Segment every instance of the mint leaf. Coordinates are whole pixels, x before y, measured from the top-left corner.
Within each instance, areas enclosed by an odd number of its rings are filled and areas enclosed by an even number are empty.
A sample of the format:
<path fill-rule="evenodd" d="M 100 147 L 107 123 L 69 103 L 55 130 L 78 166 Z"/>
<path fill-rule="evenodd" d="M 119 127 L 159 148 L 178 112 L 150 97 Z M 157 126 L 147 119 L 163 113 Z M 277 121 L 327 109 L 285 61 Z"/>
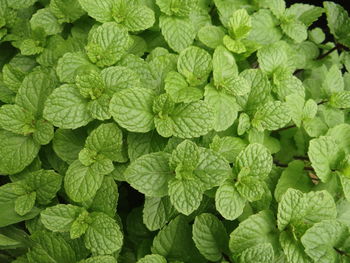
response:
<path fill-rule="evenodd" d="M 243 212 L 246 202 L 246 200 L 240 195 L 235 186 L 234 183 L 228 181 L 224 183 L 217 189 L 215 197 L 215 202 L 216 208 L 223 217 L 228 220 L 233 220 L 240 216 Z"/>
<path fill-rule="evenodd" d="M 125 178 L 134 188 L 148 196 L 157 197 L 161 197 L 166 195 L 168 190 L 167 184 L 173 174 L 169 167 L 168 162 L 170 157 L 168 154 L 161 152 L 145 155 L 139 158 L 130 165 L 125 172 Z"/>
<path fill-rule="evenodd" d="M 31 137 L 19 135 L 6 131 L 2 130 L 0 133 L 0 153 L 2 157 L 0 161 L 0 172 L 3 174 L 13 174 L 17 173 L 21 171 L 32 162 L 37 155 L 40 148 L 38 144 L 35 143 Z"/>
<path fill-rule="evenodd" d="M 211 56 L 204 50 L 195 46 L 191 46 L 181 51 L 178 60 L 177 66 L 178 70 L 186 79 L 188 83 L 194 86 L 203 84 L 207 79 L 210 72 L 212 68 Z"/>
<path fill-rule="evenodd" d="M 135 88 L 131 89 L 126 89 L 122 90 L 114 95 L 110 103 L 110 111 L 113 117 L 117 122 L 121 126 L 126 129 L 133 132 L 148 132 L 154 128 L 153 117 L 153 112 L 152 108 L 153 102 L 155 95 L 153 91 L 142 88 Z"/>
<path fill-rule="evenodd" d="M 348 228 L 343 224 L 335 220 L 325 220 L 321 222 L 316 224 L 307 231 L 301 239 L 302 243 L 305 247 L 305 251 L 313 260 L 323 262 L 335 262 L 339 260 L 344 257 L 338 252 L 340 248 L 344 245 L 348 235 Z"/>
<path fill-rule="evenodd" d="M 204 213 L 196 217 L 193 227 L 193 239 L 197 247 L 201 253 L 207 259 L 211 261 L 215 261 L 220 260 L 222 256 L 222 252 L 226 251 L 227 249 L 228 236 L 225 229 L 223 224 L 213 215 L 208 213 Z"/>
<path fill-rule="evenodd" d="M 93 197 L 102 184 L 103 179 L 103 175 L 95 172 L 92 168 L 84 165 L 78 160 L 75 160 L 69 167 L 66 173 L 64 180 L 64 187 L 67 194 L 70 198 L 76 202 L 80 202 L 85 201 Z"/>
<path fill-rule="evenodd" d="M 270 153 L 267 148 L 260 144 L 255 143 L 247 146 L 244 150 L 240 152 L 236 159 L 236 164 L 240 170 L 244 168 L 247 168 L 250 174 L 255 175 L 253 176 L 263 177 L 267 176 L 270 172 L 272 168 L 272 158 Z"/>
<path fill-rule="evenodd" d="M 45 119 L 49 120 L 51 122 L 56 126 L 66 129 L 74 129 L 85 125 L 90 122 L 92 118 L 87 108 L 88 102 L 79 92 L 79 91 L 75 85 L 66 84 L 55 89 L 46 101 L 44 110 L 43 114 Z"/>
<path fill-rule="evenodd" d="M 57 232 L 68 232 L 76 218 L 84 211 L 84 209 L 80 207 L 71 205 L 58 204 L 58 205 L 46 208 L 45 210 L 41 212 L 40 217 L 41 221 L 46 228 L 52 231 Z"/>
<path fill-rule="evenodd" d="M 110 254 L 117 251 L 122 248 L 123 240 L 123 235 L 118 225 L 115 220 L 108 216 L 103 213 L 92 213 L 90 216 L 92 222 L 90 223 L 88 228 L 84 237 L 84 242 L 86 247 L 91 250 L 91 252 L 101 255 L 106 254 Z"/>

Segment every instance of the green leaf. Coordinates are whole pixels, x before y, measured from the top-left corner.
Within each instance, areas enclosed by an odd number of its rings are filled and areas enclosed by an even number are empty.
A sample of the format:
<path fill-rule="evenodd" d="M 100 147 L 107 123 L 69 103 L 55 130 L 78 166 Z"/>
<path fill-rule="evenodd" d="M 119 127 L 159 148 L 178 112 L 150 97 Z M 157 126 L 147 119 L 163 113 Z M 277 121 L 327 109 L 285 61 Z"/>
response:
<path fill-rule="evenodd" d="M 215 131 L 221 131 L 225 130 L 231 126 L 237 118 L 239 106 L 237 105 L 235 97 L 232 96 L 222 91 L 221 91 L 210 85 L 205 86 L 205 101 L 214 113 L 214 127 L 213 127 Z"/>
<path fill-rule="evenodd" d="M 221 155 L 217 153 L 212 150 L 200 147 L 199 149 L 200 155 L 197 167 L 194 173 L 199 180 L 203 183 L 203 187 L 207 190 L 220 185 L 231 175 L 231 168 L 227 160 Z"/>
<path fill-rule="evenodd" d="M 180 52 L 192 44 L 195 38 L 196 34 L 195 28 L 192 24 L 189 19 L 166 16 L 162 15 L 159 19 L 159 26 L 164 37 L 169 46 L 176 52 Z"/>
<path fill-rule="evenodd" d="M 241 138 L 228 136 L 223 137 L 215 136 L 213 139 L 212 143 L 210 144 L 210 148 L 216 152 L 222 155 L 228 162 L 233 163 L 240 152 L 245 149 L 246 145 L 246 144 Z"/>
<path fill-rule="evenodd" d="M 328 25 L 330 31 L 335 37 L 339 42 L 349 47 L 350 45 L 349 39 L 350 19 L 348 13 L 343 7 L 338 4 L 329 1 L 325 1 L 323 4 L 326 12 Z"/>
<path fill-rule="evenodd" d="M 151 254 L 153 255 L 147 255 L 144 257 L 138 260 L 137 263 L 167 263 L 166 259 L 163 256 L 155 254 Z"/>
<path fill-rule="evenodd" d="M 169 94 L 172 100 L 176 103 L 182 103 L 180 102 L 188 103 L 200 100 L 203 96 L 203 91 L 200 89 L 196 87 L 192 87 L 188 85 L 185 78 L 180 74 L 177 72 L 170 71 L 167 75 L 164 81 L 165 83 L 165 88 L 164 86 L 165 91 Z"/>
<path fill-rule="evenodd" d="M 0 156 L 2 157 L 0 160 L 0 174 L 13 174 L 17 173 L 21 171 L 32 162 L 37 155 L 40 149 L 39 145 L 35 143 L 31 137 L 18 135 L 2 130 L 0 133 Z"/>
<path fill-rule="evenodd" d="M 130 164 L 124 174 L 127 181 L 131 186 L 140 192 L 148 196 L 157 197 L 161 197 L 167 195 L 168 189 L 167 185 L 169 180 L 173 177 L 173 173 L 170 169 L 168 163 L 170 155 L 162 152 L 153 153 L 142 156 Z"/>
<path fill-rule="evenodd" d="M 127 67 L 121 66 L 112 66 L 114 67 L 109 67 L 101 71 L 101 76 L 103 80 L 105 88 L 105 92 L 110 96 L 111 96 L 116 92 L 120 91 L 121 89 L 141 87 L 140 77 L 138 75 L 135 71 Z"/>
<path fill-rule="evenodd" d="M 228 79 L 238 76 L 238 68 L 234 57 L 226 48 L 222 46 L 218 46 L 214 51 L 213 58 L 213 68 L 214 84 L 217 86 L 224 86 Z"/>
<path fill-rule="evenodd" d="M 245 9 L 239 9 L 234 12 L 231 17 L 228 24 L 228 27 L 230 35 L 236 39 L 241 39 L 246 37 L 251 29 L 251 19 L 248 13 Z"/>
<path fill-rule="evenodd" d="M 15 204 L 15 211 L 21 216 L 25 215 L 31 211 L 35 204 L 36 196 L 36 192 L 32 192 L 21 196 L 16 199 Z"/>
<path fill-rule="evenodd" d="M 36 129 L 33 134 L 33 138 L 35 142 L 41 145 L 45 145 L 49 143 L 53 139 L 54 135 L 54 128 L 52 124 L 47 121 L 43 119 L 39 120 L 35 123 L 35 129 Z"/>
<path fill-rule="evenodd" d="M 151 90 L 143 88 L 135 88 L 131 89 L 126 89 L 122 90 L 114 95 L 110 103 L 110 112 L 117 123 L 121 126 L 129 131 L 136 132 L 142 132 L 144 133 L 152 130 L 154 127 L 153 118 L 154 120 L 152 107 L 154 98 L 155 98 L 155 93 Z"/>
<path fill-rule="evenodd" d="M 278 233 L 275 227 L 276 222 L 272 212 L 268 210 L 265 210 L 258 213 L 259 214 L 252 215 L 245 220 L 240 223 L 239 225 L 230 235 L 229 247 L 232 253 L 239 255 L 246 250 L 261 244 L 262 243 L 270 243 L 274 247 L 278 248 Z"/>
<path fill-rule="evenodd" d="M 73 239 L 79 238 L 81 236 L 86 232 L 88 228 L 91 221 L 91 220 L 87 211 L 83 211 L 83 212 L 79 214 L 79 215 L 76 219 L 72 224 L 70 230 L 70 238 Z"/>
<path fill-rule="evenodd" d="M 257 112 L 256 112 L 252 121 L 252 125 L 261 131 L 266 130 L 276 130 L 283 127 L 288 124 L 291 119 L 288 106 L 280 101 L 271 101 L 258 108 Z"/>
<path fill-rule="evenodd" d="M 99 255 L 107 254 L 111 254 L 121 249 L 123 242 L 123 235 L 121 231 L 119 226 L 115 220 L 108 216 L 103 213 L 94 212 L 90 215 L 91 221 L 84 237 L 84 242 L 86 247 L 91 250 L 91 252 L 95 253 Z"/>
<path fill-rule="evenodd" d="M 164 226 L 177 214 L 176 210 L 171 203 L 168 196 L 160 197 L 146 197 L 144 206 L 143 211 L 143 222 L 149 230 L 154 231 L 160 229 Z"/>
<path fill-rule="evenodd" d="M 73 130 L 57 129 L 54 136 L 52 145 L 55 152 L 60 158 L 69 164 L 75 161 L 78 157 L 79 152 L 83 149 L 85 142 L 86 134 L 81 130 Z"/>
<path fill-rule="evenodd" d="M 78 0 L 81 6 L 88 14 L 88 15 L 97 20 L 97 21 L 102 23 L 111 21 L 113 20 L 112 13 L 113 4 L 114 0 L 99 0 L 95 1 L 85 0 Z"/>
<path fill-rule="evenodd" d="M 324 10 L 324 9 L 320 7 L 307 4 L 299 3 L 298 3 L 291 5 L 286 11 L 286 15 L 289 16 L 293 16 L 308 27 L 313 24 L 313 22 L 317 21 L 318 18 L 323 14 Z"/>
<path fill-rule="evenodd" d="M 281 24 L 281 27 L 284 33 L 294 40 L 295 42 L 300 43 L 306 40 L 307 38 L 307 27 L 302 23 L 297 20 L 292 20 Z"/>
<path fill-rule="evenodd" d="M 281 18 L 283 16 L 286 9 L 286 4 L 284 0 L 273 0 L 271 1 L 266 1 L 267 6 L 277 18 Z"/>
<path fill-rule="evenodd" d="M 342 92 L 344 89 L 344 81 L 343 79 L 341 70 L 335 65 L 333 65 L 328 71 L 325 76 L 324 82 L 322 84 L 322 88 L 326 96 L 330 96 L 334 93 L 338 92 Z"/>
<path fill-rule="evenodd" d="M 273 262 L 274 258 L 274 251 L 272 245 L 269 243 L 263 243 L 254 246 L 243 251 L 243 252 L 240 257 L 240 262 L 245 263 L 253 262 L 266 263 Z"/>
<path fill-rule="evenodd" d="M 213 123 L 213 115 L 211 110 L 207 104 L 203 101 L 198 101 L 193 103 L 185 104 L 178 104 L 172 112 L 170 116 L 173 124 L 172 127 L 172 135 L 181 138 L 189 138 L 198 137 L 206 134 L 212 129 Z"/>
<path fill-rule="evenodd" d="M 226 219 L 229 220 L 233 220 L 240 216 L 243 212 L 244 206 L 245 208 L 246 201 L 239 193 L 236 188 L 233 182 L 226 181 L 225 183 L 224 183 L 217 189 L 215 197 L 215 202 L 216 208 L 221 215 Z"/>
<path fill-rule="evenodd" d="M 58 205 L 46 208 L 45 210 L 41 212 L 40 217 L 41 221 L 46 228 L 54 232 L 68 232 L 76 218 L 85 210 L 80 207 L 68 204 L 58 204 Z"/>
<path fill-rule="evenodd" d="M 94 70 L 96 67 L 89 61 L 87 56 L 84 54 L 80 52 L 72 53 L 68 52 L 63 55 L 58 61 L 56 70 L 59 78 L 61 82 L 74 83 L 75 83 L 76 77 L 80 72 L 88 71 L 90 70 Z"/>
<path fill-rule="evenodd" d="M 153 10 L 149 8 L 145 5 L 137 4 L 133 2 L 130 2 L 126 0 L 118 0 L 113 2 L 112 14 L 113 18 L 116 22 L 121 24 L 125 26 L 130 31 L 140 31 L 152 27 L 155 21 L 155 16 Z"/>
<path fill-rule="evenodd" d="M 93 30 L 89 34 L 89 40 L 86 49 L 87 54 L 90 60 L 94 63 L 99 67 L 110 66 L 114 64 L 121 59 L 121 58 L 126 52 L 129 46 L 130 39 L 128 33 L 125 28 L 113 22 L 108 22 L 110 23 L 105 23 Z"/>
<path fill-rule="evenodd" d="M 195 211 L 200 205 L 203 195 L 203 191 L 201 185 L 197 180 L 177 179 L 170 180 L 168 185 L 169 191 L 170 200 L 173 205 L 176 209 L 176 210 L 185 215 L 188 215 Z"/>
<path fill-rule="evenodd" d="M 332 196 L 325 190 L 321 191 L 305 193 L 305 194 L 298 190 L 292 189 L 290 187 L 282 197 L 278 207 L 278 211 L 277 218 L 278 228 L 281 230 L 285 229 L 288 225 L 292 225 L 292 228 L 295 235 L 303 234 L 303 230 L 304 231 L 313 224 L 319 222 L 323 220 L 332 219 L 336 218 L 336 208 L 334 200 Z"/>
<path fill-rule="evenodd" d="M 86 259 L 83 261 L 81 262 L 84 263 L 115 263 L 117 262 L 115 258 L 116 257 L 110 256 L 93 256 L 93 257 Z"/>
<path fill-rule="evenodd" d="M 54 35 L 60 33 L 62 29 L 62 27 L 57 20 L 57 19 L 51 12 L 49 8 L 42 8 L 44 9 L 39 9 L 32 17 L 30 20 L 30 23 L 33 30 L 35 30 L 40 29 L 44 31 L 46 35 Z"/>
<path fill-rule="evenodd" d="M 314 168 L 317 176 L 324 182 L 329 181 L 331 176 L 331 172 L 339 156 L 339 148 L 337 142 L 331 137 L 327 136 L 323 136 L 316 139 L 311 140 L 309 146 L 308 155 L 310 159 L 312 167 Z"/>
<path fill-rule="evenodd" d="M 122 146 L 123 140 L 121 131 L 116 124 L 112 123 L 105 123 L 107 124 L 102 124 L 92 131 L 87 138 L 85 144 L 85 149 L 96 152 L 98 155 L 102 155 L 107 158 L 113 161 L 118 161 L 122 150 Z"/>
<path fill-rule="evenodd" d="M 79 127 L 84 126 L 92 120 L 92 118 L 87 109 L 88 105 L 88 101 L 80 95 L 78 88 L 74 85 L 68 84 L 64 84 L 53 91 L 46 101 L 44 111 L 44 118 L 50 121 L 56 126 L 60 128 L 69 129 L 74 129 Z"/>
<path fill-rule="evenodd" d="M 247 132 L 250 128 L 250 116 L 245 113 L 241 113 L 238 120 L 237 134 L 240 136 Z"/>
<path fill-rule="evenodd" d="M 189 84 L 195 86 L 200 85 L 207 81 L 208 76 L 212 69 L 211 56 L 203 49 L 193 46 L 191 46 L 181 51 L 178 60 L 177 66 L 178 70 L 186 79 Z"/>
<path fill-rule="evenodd" d="M 262 145 L 257 143 L 253 143 L 248 145 L 244 150 L 240 152 L 236 159 L 236 164 L 239 169 L 248 168 L 251 175 L 261 177 L 266 177 L 270 172 L 272 168 L 272 157 L 268 149 Z"/>
<path fill-rule="evenodd" d="M 0 126 L 1 128 L 6 130 L 17 134 L 28 135 L 33 132 L 34 132 L 35 129 L 33 123 L 34 125 L 34 117 L 32 113 L 21 107 L 17 105 L 13 105 L 7 104 L 0 107 Z"/>
<path fill-rule="evenodd" d="M 325 220 L 318 223 L 305 232 L 304 236 L 300 239 L 305 248 L 305 252 L 315 261 L 324 263 L 333 262 L 337 262 L 341 261 L 346 255 L 342 255 L 339 251 L 343 245 L 346 245 L 345 242 L 349 235 L 349 231 L 347 226 L 335 220 Z"/>
<path fill-rule="evenodd" d="M 60 190 L 62 181 L 62 176 L 52 170 L 41 170 L 36 171 L 32 172 L 25 176 L 24 181 L 26 185 L 30 187 L 30 189 L 36 192 L 36 199 L 39 204 L 44 205 L 48 204 L 55 197 L 57 192 Z"/>
<path fill-rule="evenodd" d="M 280 202 L 283 195 L 289 188 L 291 188 L 299 190 L 303 192 L 308 192 L 312 189 L 313 184 L 310 178 L 306 172 L 304 170 L 304 163 L 301 161 L 297 160 L 289 163 L 287 168 L 283 171 L 280 178 L 279 179 L 275 189 L 274 195 L 277 201 Z"/>
<path fill-rule="evenodd" d="M 333 93 L 330 98 L 330 102 L 329 102 L 332 107 L 337 108 L 343 109 L 346 108 L 350 108 L 350 91 L 340 91 L 342 92 Z"/>
<path fill-rule="evenodd" d="M 251 176 L 241 176 L 236 184 L 236 188 L 239 193 L 242 197 L 246 199 L 250 202 L 257 201 L 261 199 L 264 193 L 264 189 L 263 185 L 264 183 L 255 177 Z"/>
<path fill-rule="evenodd" d="M 222 252 L 226 252 L 227 250 L 228 236 L 225 228 L 221 221 L 218 220 L 214 215 L 207 213 L 203 213 L 195 218 L 193 226 L 193 239 L 197 248 L 204 257 L 208 260 L 213 261 L 219 261 L 222 257 Z"/>
<path fill-rule="evenodd" d="M 72 0 L 74 1 L 68 0 L 52 0 L 50 3 L 50 10 L 57 18 L 60 23 L 70 23 L 75 21 L 85 14 L 85 13 L 81 6 L 80 5 L 78 0 Z"/>
<path fill-rule="evenodd" d="M 262 70 L 270 74 L 274 72 L 280 68 L 284 68 L 288 67 L 288 59 L 289 61 L 288 55 L 283 45 L 281 44 L 284 42 L 276 42 L 275 44 L 269 45 L 259 49 L 257 53 L 259 65 Z"/>
<path fill-rule="evenodd" d="M 289 262 L 294 263 L 309 263 L 312 261 L 311 260 L 305 252 L 305 249 L 301 243 L 300 240 L 296 239 L 295 238 L 292 233 L 285 231 L 280 234 L 280 243 L 286 257 Z"/>
<path fill-rule="evenodd" d="M 163 0 L 156 0 L 156 3 L 159 7 L 162 12 L 170 16 L 174 15 L 175 16 L 188 16 L 192 9 L 196 3 L 190 0 L 175 0 L 171 1 Z"/>
<path fill-rule="evenodd" d="M 197 36 L 200 41 L 205 45 L 210 48 L 214 49 L 218 47 L 218 46 L 222 44 L 222 40 L 225 35 L 225 33 L 222 27 L 215 26 L 211 25 L 206 25 L 199 30 Z"/>
<path fill-rule="evenodd" d="M 197 145 L 193 142 L 189 140 L 184 140 L 184 141 L 180 143 L 172 153 L 169 162 L 170 167 L 174 169 L 176 168 L 176 170 L 174 171 L 184 172 L 188 172 L 192 173 L 193 170 L 197 167 L 199 160 L 199 150 Z M 177 174 L 175 175 L 180 177 L 181 179 L 181 174 Z M 181 168 L 179 171 L 177 168 Z"/>
<path fill-rule="evenodd" d="M 178 216 L 162 229 L 158 233 L 154 239 L 151 249 L 152 253 L 161 255 L 166 258 L 170 258 L 173 260 L 177 260 L 186 262 L 190 260 L 192 255 L 196 252 L 196 249 L 192 239 L 191 229 L 186 220 L 184 216 Z"/>
<path fill-rule="evenodd" d="M 127 139 L 128 151 L 128 155 L 131 161 L 135 160 L 143 155 L 148 154 L 154 152 L 162 151 L 165 147 L 167 143 L 167 139 L 160 136 L 157 132 L 153 131 L 146 133 L 129 133 Z"/>
<path fill-rule="evenodd" d="M 97 173 L 90 167 L 84 166 L 79 160 L 75 160 L 69 167 L 66 173 L 64 180 L 64 187 L 67 194 L 73 201 L 78 202 L 86 201 L 94 196 L 101 185 L 103 180 L 103 175 Z"/>
<path fill-rule="evenodd" d="M 72 246 L 59 234 L 46 231 L 37 231 L 30 237 L 35 243 L 34 247 L 31 248 L 27 254 L 27 257 L 30 263 L 45 263 L 49 262 L 56 263 L 75 263 L 77 260 L 75 252 Z"/>
<path fill-rule="evenodd" d="M 248 39 L 259 43 L 259 44 L 266 45 L 274 43 L 282 38 L 282 33 L 279 27 L 279 22 L 272 14 L 269 10 L 265 9 L 261 9 L 252 15 L 252 29 L 249 34 Z"/>
<path fill-rule="evenodd" d="M 15 212 L 15 202 L 13 201 L 6 201 L 0 203 L 0 207 L 1 211 L 6 211 L 5 213 L 1 213 L 0 216 L 0 227 L 3 227 L 18 223 L 23 221 L 32 219 L 36 217 L 40 212 L 40 211 L 41 210 L 36 207 L 33 208 L 30 212 L 23 216 L 21 216 Z"/>

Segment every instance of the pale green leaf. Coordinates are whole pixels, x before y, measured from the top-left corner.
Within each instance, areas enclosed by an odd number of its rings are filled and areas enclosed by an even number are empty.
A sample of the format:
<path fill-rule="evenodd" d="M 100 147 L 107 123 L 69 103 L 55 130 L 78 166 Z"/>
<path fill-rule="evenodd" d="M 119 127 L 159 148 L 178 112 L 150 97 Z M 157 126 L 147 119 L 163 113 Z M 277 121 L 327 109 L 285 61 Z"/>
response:
<path fill-rule="evenodd" d="M 78 0 L 81 6 L 88 14 L 90 16 L 95 19 L 99 22 L 108 22 L 113 20 L 112 15 L 113 0 L 99 0 L 95 1 L 87 0 Z"/>
<path fill-rule="evenodd" d="M 103 180 L 103 175 L 97 173 L 90 167 L 85 166 L 81 164 L 79 160 L 75 160 L 69 167 L 66 173 L 64 180 L 64 187 L 67 194 L 73 201 L 78 202 L 86 201 L 94 196 L 101 185 Z"/>
<path fill-rule="evenodd" d="M 0 174 L 13 174 L 17 173 L 21 171 L 32 162 L 39 152 L 40 146 L 34 142 L 31 137 L 18 135 L 2 130 L 0 133 L 0 157 L 1 155 L 0 163 Z"/>
<path fill-rule="evenodd" d="M 340 262 L 345 257 L 338 251 L 344 244 L 349 235 L 349 231 L 347 226 L 335 220 L 325 220 L 316 224 L 307 231 L 301 239 L 301 241 L 305 248 L 305 251 L 315 262 L 326 263 Z"/>
<path fill-rule="evenodd" d="M 96 254 L 101 255 L 107 254 L 111 254 L 121 249 L 123 242 L 123 235 L 117 222 L 112 218 L 103 213 L 94 212 L 90 215 L 91 221 L 84 237 L 84 242 L 86 247 Z"/>
<path fill-rule="evenodd" d="M 211 25 L 206 25 L 199 30 L 197 35 L 199 40 L 208 47 L 214 49 L 220 45 L 222 44 L 222 40 L 225 35 L 225 33 L 222 27 L 215 26 Z"/>
<path fill-rule="evenodd" d="M 267 148 L 261 144 L 254 143 L 248 145 L 244 150 L 240 152 L 236 159 L 236 164 L 239 169 L 248 168 L 250 174 L 256 176 L 265 178 L 270 172 L 272 168 L 272 158 L 271 154 Z"/>
<path fill-rule="evenodd" d="M 191 46 L 181 51 L 178 60 L 177 66 L 178 70 L 186 79 L 188 83 L 194 86 L 203 84 L 207 79 L 212 69 L 212 61 L 210 54 L 203 49 L 193 46 Z"/>
<path fill-rule="evenodd" d="M 211 261 L 216 261 L 220 260 L 222 256 L 222 252 L 228 251 L 227 250 L 228 236 L 225 229 L 223 224 L 218 218 L 211 214 L 207 213 L 203 213 L 195 218 L 193 226 L 193 239 L 197 248 L 205 258 Z"/>
<path fill-rule="evenodd" d="M 227 181 L 218 188 L 216 192 L 215 198 L 215 202 L 216 208 L 221 215 L 226 219 L 229 220 L 233 220 L 240 216 L 243 212 L 244 206 L 245 208 L 246 201 L 238 192 L 235 186 L 232 182 Z"/>
<path fill-rule="evenodd" d="M 183 50 L 192 44 L 196 35 L 195 29 L 189 19 L 165 16 L 161 15 L 159 21 L 159 25 L 161 29 L 163 35 L 168 44 L 174 51 L 179 52 Z"/>
<path fill-rule="evenodd" d="M 136 132 L 146 132 L 151 131 L 154 127 L 153 118 L 153 112 L 152 107 L 155 96 L 154 92 L 151 90 L 143 88 L 136 88 L 132 89 L 126 89 L 122 90 L 114 95 L 111 101 L 110 106 L 110 111 L 113 117 L 117 122 L 121 126 L 129 131 Z"/>
<path fill-rule="evenodd" d="M 257 110 L 252 121 L 252 125 L 259 130 L 276 130 L 283 127 L 288 124 L 291 119 L 288 106 L 280 101 L 272 101 L 266 103 Z"/>
<path fill-rule="evenodd" d="M 202 199 L 203 193 L 203 189 L 202 191 L 201 185 L 198 181 L 194 180 L 180 179 L 182 180 L 176 179 L 170 180 L 168 185 L 169 189 L 170 200 L 173 205 L 176 209 L 178 211 L 183 214 L 188 215 L 195 211 L 200 205 Z"/>
<path fill-rule="evenodd" d="M 56 126 L 61 128 L 68 129 L 74 129 L 79 127 L 84 126 L 92 120 L 87 108 L 88 106 L 88 102 L 79 92 L 78 88 L 74 85 L 69 84 L 65 84 L 57 88 L 53 91 L 46 101 L 44 110 L 43 114 L 44 118 L 48 120 Z"/>
<path fill-rule="evenodd" d="M 35 204 L 36 196 L 36 192 L 32 192 L 21 196 L 16 199 L 15 204 L 15 211 L 21 216 L 22 216 L 30 212 L 34 206 Z"/>
<path fill-rule="evenodd" d="M 143 211 L 143 221 L 149 230 L 154 231 L 160 229 L 166 225 L 177 213 L 176 209 L 172 205 L 168 196 L 160 197 L 146 197 L 144 206 Z"/>
<path fill-rule="evenodd" d="M 213 139 L 212 143 L 210 144 L 210 148 L 216 152 L 217 152 L 222 155 L 225 159 L 231 163 L 233 163 L 240 152 L 245 149 L 246 145 L 246 144 L 241 138 L 228 136 L 222 137 L 215 136 Z"/>
<path fill-rule="evenodd" d="M 32 17 L 30 20 L 30 23 L 33 30 L 40 29 L 44 31 L 47 35 L 54 35 L 60 33 L 62 29 L 62 27 L 59 23 L 57 19 L 51 12 L 49 8 L 42 8 L 44 9 L 39 9 Z"/>
<path fill-rule="evenodd" d="M 48 229 L 54 232 L 68 232 L 70 229 L 72 224 L 79 215 L 81 213 L 85 210 L 79 207 L 68 204 L 59 204 L 55 206 L 49 207 L 42 211 L 40 215 L 40 219 L 44 226 Z"/>
<path fill-rule="evenodd" d="M 125 28 L 113 22 L 108 22 L 110 23 L 105 23 L 93 30 L 89 34 L 89 40 L 86 49 L 87 54 L 90 60 L 94 63 L 99 67 L 110 66 L 114 64 L 121 59 L 121 58 L 126 52 L 129 46 L 130 39 L 128 33 Z"/>
<path fill-rule="evenodd" d="M 315 169 L 316 174 L 323 182 L 327 182 L 331 176 L 331 172 L 337 160 L 339 152 L 338 143 L 331 137 L 327 136 L 323 136 L 316 139 L 311 140 L 308 151 L 308 155 L 310 159 L 312 167 Z"/>
<path fill-rule="evenodd" d="M 167 195 L 168 189 L 168 181 L 173 177 L 173 173 L 170 169 L 168 163 L 170 155 L 162 152 L 158 152 L 142 156 L 133 162 L 129 166 L 125 172 L 125 177 L 128 183 L 134 188 L 147 196 L 157 197 L 161 197 Z"/>

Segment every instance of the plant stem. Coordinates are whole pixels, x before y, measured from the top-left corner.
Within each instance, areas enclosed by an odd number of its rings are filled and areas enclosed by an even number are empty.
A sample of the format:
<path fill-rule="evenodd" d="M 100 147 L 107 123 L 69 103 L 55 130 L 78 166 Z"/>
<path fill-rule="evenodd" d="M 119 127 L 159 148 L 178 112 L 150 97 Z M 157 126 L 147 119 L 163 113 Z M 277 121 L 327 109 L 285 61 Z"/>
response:
<path fill-rule="evenodd" d="M 306 156 L 293 156 L 293 158 L 297 160 L 310 161 L 308 157 Z"/>

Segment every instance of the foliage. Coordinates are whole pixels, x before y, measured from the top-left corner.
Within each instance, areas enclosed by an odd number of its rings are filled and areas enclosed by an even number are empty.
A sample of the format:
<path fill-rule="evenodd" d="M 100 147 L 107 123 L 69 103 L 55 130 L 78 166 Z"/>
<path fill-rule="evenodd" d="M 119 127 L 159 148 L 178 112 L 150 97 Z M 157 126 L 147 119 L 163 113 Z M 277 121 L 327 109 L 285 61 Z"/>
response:
<path fill-rule="evenodd" d="M 199 263 L 212 262 L 267 263 L 350 262 L 350 51 L 350 19 L 346 9 L 328 0 L 318 7 L 301 3 L 288 6 L 281 0 L 0 0 L 0 263 Z M 328 28 L 319 28 L 314 24 L 324 14 Z"/>

